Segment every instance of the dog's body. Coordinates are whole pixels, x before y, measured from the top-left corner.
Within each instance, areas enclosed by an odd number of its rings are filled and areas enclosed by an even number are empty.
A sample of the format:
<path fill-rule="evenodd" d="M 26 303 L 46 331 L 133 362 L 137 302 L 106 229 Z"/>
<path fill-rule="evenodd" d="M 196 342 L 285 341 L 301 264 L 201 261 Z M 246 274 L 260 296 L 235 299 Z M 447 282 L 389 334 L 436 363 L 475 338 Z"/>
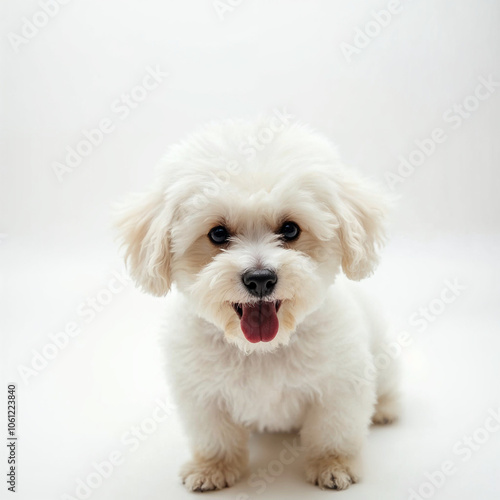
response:
<path fill-rule="evenodd" d="M 180 473 L 189 490 L 203 491 L 233 485 L 244 469 L 247 458 L 247 438 L 250 430 L 284 431 L 299 430 L 306 453 L 308 480 L 324 488 L 343 489 L 358 479 L 356 461 L 371 421 L 385 423 L 397 417 L 397 380 L 395 364 L 378 367 L 375 360 L 385 344 L 386 325 L 371 301 L 339 272 L 341 266 L 348 277 L 357 281 L 370 273 L 376 262 L 376 246 L 382 239 L 383 199 L 367 184 L 341 164 L 331 144 L 298 124 L 281 131 L 274 139 L 242 161 L 241 152 L 249 138 L 262 136 L 263 125 L 238 122 L 214 125 L 168 153 L 153 191 L 138 199 L 122 213 L 120 222 L 133 276 L 144 289 L 159 296 L 167 293 L 172 282 L 178 286 L 169 299 L 166 342 L 172 385 L 181 416 L 192 443 L 194 458 Z"/>

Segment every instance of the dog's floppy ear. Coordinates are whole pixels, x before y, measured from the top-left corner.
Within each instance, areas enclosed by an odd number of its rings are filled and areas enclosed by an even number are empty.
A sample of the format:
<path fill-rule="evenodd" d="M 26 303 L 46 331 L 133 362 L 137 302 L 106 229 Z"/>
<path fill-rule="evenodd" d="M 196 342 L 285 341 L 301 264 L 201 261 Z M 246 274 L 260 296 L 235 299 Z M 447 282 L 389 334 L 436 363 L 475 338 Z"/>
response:
<path fill-rule="evenodd" d="M 163 296 L 168 292 L 171 283 L 169 229 L 171 214 L 167 212 L 163 193 L 159 189 L 148 192 L 134 195 L 125 203 L 115 208 L 114 223 L 118 230 L 122 245 L 125 249 L 125 260 L 131 276 L 143 290 L 157 296 Z"/>
<path fill-rule="evenodd" d="M 360 280 L 370 275 L 378 264 L 378 249 L 385 241 L 384 221 L 387 213 L 388 201 L 377 188 L 366 181 L 350 170 L 344 170 L 336 181 L 339 188 L 338 195 L 335 205 L 335 212 L 339 220 L 339 235 L 342 251 L 342 267 L 346 276 L 353 280 Z"/>

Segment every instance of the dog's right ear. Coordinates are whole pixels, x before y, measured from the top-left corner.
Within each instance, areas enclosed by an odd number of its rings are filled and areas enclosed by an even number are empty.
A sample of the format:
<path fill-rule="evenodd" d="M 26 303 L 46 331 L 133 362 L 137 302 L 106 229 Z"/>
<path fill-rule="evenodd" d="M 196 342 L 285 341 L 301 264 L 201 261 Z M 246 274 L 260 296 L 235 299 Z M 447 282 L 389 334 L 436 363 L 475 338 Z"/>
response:
<path fill-rule="evenodd" d="M 171 283 L 169 229 L 172 214 L 167 212 L 163 193 L 157 190 L 134 195 L 125 203 L 115 208 L 114 224 L 118 230 L 122 245 L 125 249 L 125 260 L 131 276 L 143 290 L 157 296 L 163 296 L 168 292 Z"/>

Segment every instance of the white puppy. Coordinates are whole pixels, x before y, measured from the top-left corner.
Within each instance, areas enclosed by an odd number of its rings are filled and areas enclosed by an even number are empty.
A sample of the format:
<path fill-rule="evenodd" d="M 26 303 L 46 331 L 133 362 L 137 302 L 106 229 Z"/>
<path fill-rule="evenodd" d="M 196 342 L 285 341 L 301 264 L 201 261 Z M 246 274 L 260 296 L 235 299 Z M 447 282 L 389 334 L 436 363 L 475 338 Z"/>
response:
<path fill-rule="evenodd" d="M 254 124 L 236 121 L 212 124 L 179 145 L 171 147 L 161 164 L 153 189 L 130 200 L 117 216 L 131 274 L 144 290 L 160 297 L 176 285 L 168 301 L 168 338 L 166 345 L 173 391 L 192 446 L 193 458 L 180 472 L 188 490 L 204 491 L 232 486 L 239 478 L 247 463 L 247 442 L 250 430 L 283 431 L 299 430 L 305 451 L 307 479 L 323 488 L 344 489 L 358 480 L 357 460 L 371 421 L 384 424 L 397 417 L 397 379 L 395 366 L 378 368 L 373 360 L 383 349 L 386 328 L 376 308 L 347 278 L 357 281 L 369 275 L 377 263 L 377 250 L 383 239 L 384 201 L 374 188 L 340 163 L 334 146 L 305 126 L 295 124 L 278 131 L 267 118 Z"/>

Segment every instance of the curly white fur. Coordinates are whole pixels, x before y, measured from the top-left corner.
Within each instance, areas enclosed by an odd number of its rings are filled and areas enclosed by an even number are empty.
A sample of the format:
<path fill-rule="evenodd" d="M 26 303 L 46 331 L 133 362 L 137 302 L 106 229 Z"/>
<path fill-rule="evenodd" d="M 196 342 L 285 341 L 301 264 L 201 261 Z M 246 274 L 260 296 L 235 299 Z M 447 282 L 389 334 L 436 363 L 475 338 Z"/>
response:
<path fill-rule="evenodd" d="M 300 428 L 302 443 L 307 449 L 307 479 L 323 488 L 342 489 L 358 479 L 357 458 L 372 418 L 378 422 L 393 420 L 397 414 L 397 379 L 395 366 L 378 370 L 373 361 L 384 345 L 386 327 L 377 310 L 351 280 L 359 280 L 371 274 L 377 262 L 377 251 L 384 239 L 385 201 L 375 188 L 341 163 L 333 145 L 303 125 L 290 125 L 249 158 L 242 155 L 242 144 L 266 125 L 266 117 L 257 123 L 235 122 L 214 123 L 168 151 L 159 169 L 157 179 L 150 191 L 131 200 L 118 212 L 118 220 L 131 274 L 143 289 L 155 295 L 164 295 L 176 284 L 169 297 L 165 345 L 173 390 L 193 449 L 193 460 L 180 472 L 188 489 L 202 491 L 230 486 L 238 479 L 247 461 L 247 442 L 249 430 L 285 431 Z M 279 277 L 273 292 L 263 300 L 281 303 L 278 313 L 279 329 L 271 342 L 248 342 L 233 304 L 253 304 L 259 300 L 250 294 L 240 278 L 247 269 L 272 269 Z M 294 221 L 302 231 L 296 241 L 285 242 L 278 232 L 284 221 Z M 216 246 L 207 236 L 212 227 L 224 225 L 232 236 L 226 245 Z"/>

